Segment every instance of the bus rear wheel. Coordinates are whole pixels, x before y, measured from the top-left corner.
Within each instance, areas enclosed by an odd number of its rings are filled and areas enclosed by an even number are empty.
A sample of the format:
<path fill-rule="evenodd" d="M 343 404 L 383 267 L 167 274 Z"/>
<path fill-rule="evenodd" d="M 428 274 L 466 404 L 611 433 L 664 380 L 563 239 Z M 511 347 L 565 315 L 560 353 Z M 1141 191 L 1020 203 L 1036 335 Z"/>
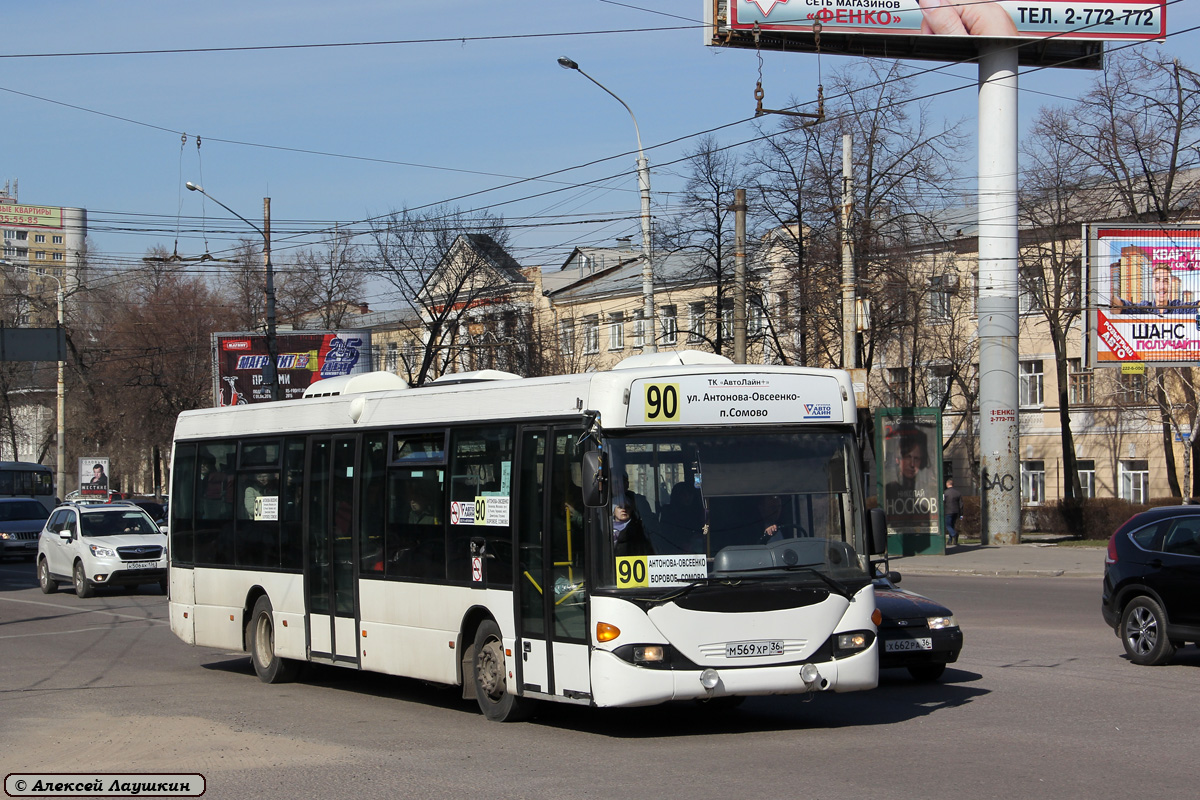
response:
<path fill-rule="evenodd" d="M 533 708 L 533 701 L 510 693 L 507 684 L 507 670 L 501 633 L 497 624 L 491 620 L 484 620 L 477 629 L 474 642 L 473 678 L 477 702 L 486 718 L 493 721 L 520 721 L 529 717 Z"/>
<path fill-rule="evenodd" d="M 273 608 L 268 597 L 264 594 L 256 602 L 246 627 L 246 644 L 257 676 L 265 683 L 280 683 L 293 681 L 298 674 L 300 663 L 293 660 L 282 658 L 275 653 L 274 638 Z"/>

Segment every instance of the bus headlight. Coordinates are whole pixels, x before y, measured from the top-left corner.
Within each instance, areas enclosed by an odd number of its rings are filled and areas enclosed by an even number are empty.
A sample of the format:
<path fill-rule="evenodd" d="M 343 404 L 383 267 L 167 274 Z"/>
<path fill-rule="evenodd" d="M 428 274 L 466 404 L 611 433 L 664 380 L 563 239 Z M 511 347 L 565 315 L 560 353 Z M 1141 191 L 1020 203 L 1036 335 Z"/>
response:
<path fill-rule="evenodd" d="M 633 658 L 635 663 L 643 664 L 653 662 L 662 662 L 664 659 L 664 647 L 660 645 L 644 645 L 633 647 Z"/>
<path fill-rule="evenodd" d="M 834 658 L 847 657 L 861 652 L 870 647 L 875 640 L 875 633 L 871 631 L 861 630 L 834 634 L 831 638 L 832 649 Z"/>

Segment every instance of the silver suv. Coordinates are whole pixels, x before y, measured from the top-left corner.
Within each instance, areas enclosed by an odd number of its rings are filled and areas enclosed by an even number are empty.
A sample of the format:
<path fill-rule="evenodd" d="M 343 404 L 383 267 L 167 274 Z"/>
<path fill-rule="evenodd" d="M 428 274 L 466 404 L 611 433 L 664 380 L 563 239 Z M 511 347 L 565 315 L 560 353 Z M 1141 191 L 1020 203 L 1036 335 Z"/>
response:
<path fill-rule="evenodd" d="M 51 514 L 38 539 L 37 572 L 41 591 L 48 594 L 56 591 L 59 582 L 72 582 L 77 596 L 83 598 L 92 596 L 96 586 L 115 585 L 134 586 L 142 584 L 157 583 L 165 595 L 168 586 L 166 549 L 167 537 L 145 511 L 129 502 L 91 505 L 69 503 L 60 506 Z"/>

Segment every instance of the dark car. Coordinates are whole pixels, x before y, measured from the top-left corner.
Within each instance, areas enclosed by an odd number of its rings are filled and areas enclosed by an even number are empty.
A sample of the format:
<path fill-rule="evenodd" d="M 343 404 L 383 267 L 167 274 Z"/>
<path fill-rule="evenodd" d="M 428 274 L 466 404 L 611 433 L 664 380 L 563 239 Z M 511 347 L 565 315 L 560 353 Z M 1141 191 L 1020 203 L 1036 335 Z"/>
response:
<path fill-rule="evenodd" d="M 155 522 L 161 524 L 165 522 L 167 510 L 165 503 L 160 503 L 154 500 L 141 498 L 135 498 L 125 501 L 132 503 L 147 512 Z"/>
<path fill-rule="evenodd" d="M 1168 663 L 1176 649 L 1190 642 L 1200 644 L 1200 505 L 1185 505 L 1152 509 L 1133 516 L 1115 531 L 1108 544 L 1102 593 L 1102 611 L 1104 620 L 1120 638 L 1131 661 L 1140 665 L 1159 665 Z"/>
<path fill-rule="evenodd" d="M 876 605 L 883 619 L 878 627 L 880 668 L 907 668 L 914 679 L 921 681 L 933 681 L 942 676 L 947 664 L 957 661 L 963 642 L 963 634 L 952 613 L 948 608 L 922 595 L 896 587 L 901 578 L 900 573 L 883 571 L 874 580 Z"/>
<path fill-rule="evenodd" d="M 18 556 L 32 559 L 36 556 L 40 532 L 50 513 L 40 501 L 30 498 L 0 498 L 0 558 Z"/>

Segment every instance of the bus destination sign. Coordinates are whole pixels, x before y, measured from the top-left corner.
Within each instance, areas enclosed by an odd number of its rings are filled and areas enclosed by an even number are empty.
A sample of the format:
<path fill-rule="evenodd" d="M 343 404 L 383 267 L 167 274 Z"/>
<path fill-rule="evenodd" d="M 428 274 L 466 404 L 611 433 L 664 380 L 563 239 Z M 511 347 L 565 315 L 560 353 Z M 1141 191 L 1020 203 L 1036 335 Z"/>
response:
<path fill-rule="evenodd" d="M 746 373 L 731 375 L 685 375 L 662 379 L 638 379 L 632 383 L 626 422 L 627 426 L 684 425 L 722 425 L 756 423 L 844 422 L 841 387 L 836 377 L 800 376 L 777 373 Z"/>

